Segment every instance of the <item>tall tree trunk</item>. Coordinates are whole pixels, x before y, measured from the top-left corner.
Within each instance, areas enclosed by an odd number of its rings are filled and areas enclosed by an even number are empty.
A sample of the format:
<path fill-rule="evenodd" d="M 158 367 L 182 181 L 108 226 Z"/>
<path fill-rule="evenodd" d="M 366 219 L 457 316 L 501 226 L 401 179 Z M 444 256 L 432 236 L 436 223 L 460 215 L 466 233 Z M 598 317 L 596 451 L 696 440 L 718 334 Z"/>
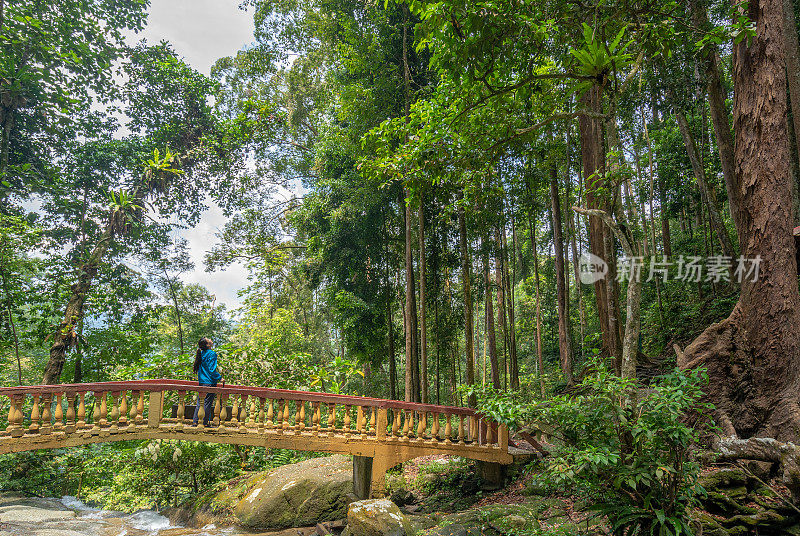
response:
<path fill-rule="evenodd" d="M 502 349 L 502 364 L 501 369 L 505 377 L 502 382 L 503 388 L 507 388 L 509 374 L 508 367 L 508 361 L 509 339 L 506 319 L 505 282 L 505 262 L 504 264 L 505 250 L 503 236 L 498 226 L 495 232 L 497 246 L 495 252 L 495 277 L 497 304 L 497 324 L 499 332 L 503 342 Z"/>
<path fill-rule="evenodd" d="M 728 318 L 707 328 L 679 357 L 679 364 L 686 368 L 705 366 L 711 378 L 706 391 L 716 409 L 716 420 L 726 434 L 743 437 L 766 436 L 795 441 L 800 435 L 800 408 L 797 397 L 800 387 L 800 296 L 798 289 L 794 239 L 788 222 L 792 221 L 789 145 L 786 121 L 787 110 L 783 37 L 783 0 L 759 0 L 745 5 L 750 19 L 755 23 L 756 36 L 733 45 L 734 117 L 736 176 L 740 211 L 742 256 L 748 259 L 761 258 L 759 277 L 744 277 L 739 300 Z"/>
<path fill-rule="evenodd" d="M 393 314 L 391 297 L 387 301 L 387 312 L 388 334 L 388 349 L 389 371 L 390 393 L 390 398 L 393 400 L 397 400 L 397 374 L 395 356 L 395 346 L 394 335 Z"/>
<path fill-rule="evenodd" d="M 517 238 L 515 220 L 513 212 L 511 214 L 512 236 L 513 279 L 507 275 L 506 279 L 509 317 L 510 347 L 510 385 L 511 389 L 516 390 L 520 388 L 519 379 L 519 371 L 516 338 L 515 309 L 515 283 L 517 275 Z"/>
<path fill-rule="evenodd" d="M 529 220 L 531 247 L 533 254 L 535 286 L 535 323 L 536 345 L 537 363 L 538 365 L 541 396 L 545 397 L 545 387 L 543 375 L 543 358 L 542 351 L 541 328 L 540 285 L 538 262 L 538 251 L 536 237 L 536 227 L 529 212 Z"/>
<path fill-rule="evenodd" d="M 661 224 L 662 250 L 663 256 L 672 257 L 669 216 L 667 210 L 667 180 L 664 174 L 657 167 L 657 180 L 659 209 Z M 661 121 L 659 111 L 657 104 L 655 91 L 651 99 L 651 107 L 653 118 L 653 124 L 660 127 Z"/>
<path fill-rule="evenodd" d="M 427 338 L 426 313 L 426 302 L 427 298 L 426 289 L 426 263 L 425 240 L 424 202 L 421 196 L 419 211 L 419 259 L 420 283 L 419 287 L 420 313 L 420 354 L 421 360 L 420 364 L 421 372 L 420 378 L 421 390 L 421 403 L 429 403 L 428 387 Z"/>
<path fill-rule="evenodd" d="M 708 183 L 700 156 L 686 118 L 682 111 L 676 110 L 675 115 L 693 171 L 699 187 L 708 207 L 711 225 L 719 240 L 723 255 L 730 257 L 731 259 L 735 258 L 735 251 L 727 229 L 724 224 L 715 193 Z"/>
<path fill-rule="evenodd" d="M 78 281 L 71 287 L 71 294 L 65 310 L 64 317 L 51 337 L 53 341 L 49 353 L 49 359 L 45 369 L 42 381 L 43 384 L 58 384 L 66 359 L 67 350 L 76 342 L 76 324 L 83 316 L 85 302 L 101 263 L 115 235 L 113 223 L 109 221 L 106 228 L 79 271 Z"/>
<path fill-rule="evenodd" d="M 497 350 L 493 306 L 490 261 L 490 256 L 488 250 L 490 245 L 481 240 L 483 252 L 483 260 L 485 292 L 485 322 L 486 338 L 487 344 L 484 350 L 484 354 L 488 350 L 491 373 L 491 379 L 493 387 L 498 390 L 501 388 Z"/>
<path fill-rule="evenodd" d="M 589 245 L 589 252 L 607 263 L 609 271 L 605 278 L 595 282 L 595 294 L 604 354 L 614 357 L 618 369 L 621 356 L 621 337 L 617 299 L 614 295 L 617 288 L 615 279 L 616 267 L 615 249 L 612 237 L 600 218 L 591 216 L 588 223 Z M 579 128 L 581 141 L 582 163 L 586 185 L 586 206 L 591 209 L 608 210 L 607 203 L 602 195 L 597 195 L 598 188 L 604 186 L 600 182 L 600 177 L 606 172 L 605 153 L 603 141 L 603 124 L 600 118 L 583 115 L 579 117 Z M 602 115 L 602 89 L 595 84 L 582 98 L 586 110 Z"/>
<path fill-rule="evenodd" d="M 715 135 L 728 197 L 729 209 L 737 230 L 737 234 L 741 244 L 741 229 L 737 214 L 739 202 L 737 198 L 738 187 L 736 183 L 737 177 L 735 169 L 734 142 L 728 117 L 728 113 L 725 103 L 726 96 L 722 81 L 720 66 L 720 60 L 716 46 L 709 44 L 706 48 L 703 63 L 710 113 Z M 706 10 L 701 0 L 690 0 L 690 8 L 694 24 L 701 29 L 708 29 L 710 25 Z"/>
<path fill-rule="evenodd" d="M 439 322 L 439 302 L 436 298 L 434 305 L 434 317 L 436 333 L 436 361 L 435 365 L 436 377 L 436 404 L 441 405 L 440 392 L 440 377 L 441 343 L 440 333 L 441 333 Z M 441 295 L 440 289 L 437 284 L 437 296 Z"/>
<path fill-rule="evenodd" d="M 417 352 L 417 325 L 416 302 L 414 268 L 413 264 L 411 210 L 405 199 L 407 193 L 404 189 L 401 193 L 401 208 L 404 212 L 405 246 L 405 312 L 406 322 L 405 345 L 405 400 L 411 402 L 418 402 L 418 381 L 416 360 Z"/>
<path fill-rule="evenodd" d="M 83 372 L 82 368 L 83 360 L 83 318 L 81 318 L 78 323 L 77 329 L 76 346 L 76 354 L 73 378 L 73 383 L 81 383 L 83 379 Z"/>
<path fill-rule="evenodd" d="M 461 260 L 461 274 L 464 299 L 464 319 L 465 341 L 466 369 L 466 381 L 467 385 L 475 385 L 473 326 L 472 309 L 473 307 L 471 289 L 471 282 L 470 267 L 471 263 L 468 245 L 465 213 L 463 203 L 458 209 L 459 236 L 460 240 Z M 475 395 L 471 395 L 468 400 L 469 407 L 474 407 L 476 403 Z"/>
<path fill-rule="evenodd" d="M 560 200 L 556 166 L 552 165 L 551 170 L 550 189 L 551 193 L 553 237 L 554 245 L 559 333 L 559 348 L 561 368 L 568 386 L 574 385 L 572 370 L 573 355 L 569 321 L 569 303 L 566 285 L 566 276 L 562 230 Z"/>
<path fill-rule="evenodd" d="M 579 228 L 576 224 L 577 215 L 569 210 L 566 219 L 567 232 L 570 240 L 573 267 L 575 283 L 575 290 L 579 311 L 579 335 L 581 356 L 583 354 L 584 340 L 587 328 L 587 320 L 580 280 L 579 255 L 579 248 L 576 246 L 579 239 Z M 566 167 L 565 180 L 566 206 L 570 207 L 573 205 L 571 193 L 572 189 L 571 174 L 570 175 L 571 163 L 571 149 L 572 145 L 571 126 L 568 126 L 566 140 Z"/>

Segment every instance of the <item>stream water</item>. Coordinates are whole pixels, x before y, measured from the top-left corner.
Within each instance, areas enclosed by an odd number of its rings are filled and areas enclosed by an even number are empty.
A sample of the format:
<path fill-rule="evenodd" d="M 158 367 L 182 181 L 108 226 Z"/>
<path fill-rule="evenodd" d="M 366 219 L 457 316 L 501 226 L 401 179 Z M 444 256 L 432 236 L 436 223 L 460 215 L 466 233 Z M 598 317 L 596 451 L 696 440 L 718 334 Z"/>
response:
<path fill-rule="evenodd" d="M 154 511 L 145 510 L 130 514 L 90 508 L 74 497 L 64 497 L 60 499 L 45 499 L 0 495 L 0 536 L 184 536 L 188 535 L 207 536 L 235 536 L 253 533 L 244 533 L 231 528 L 218 528 L 212 525 L 197 529 L 171 525 L 168 519 Z"/>

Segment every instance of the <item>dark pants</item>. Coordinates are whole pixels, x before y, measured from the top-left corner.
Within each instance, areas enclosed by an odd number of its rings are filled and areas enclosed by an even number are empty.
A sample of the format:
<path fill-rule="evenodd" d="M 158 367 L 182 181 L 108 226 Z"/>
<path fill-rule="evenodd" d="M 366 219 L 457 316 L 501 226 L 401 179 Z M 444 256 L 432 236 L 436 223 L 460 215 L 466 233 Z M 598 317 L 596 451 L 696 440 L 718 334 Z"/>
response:
<path fill-rule="evenodd" d="M 204 426 L 209 426 L 214 417 L 214 411 L 215 393 L 206 393 L 203 405 L 204 407 L 205 414 L 203 422 Z M 193 420 L 195 427 L 198 423 L 199 417 L 199 399 L 197 406 L 196 404 Z M 199 384 L 202 386 L 211 386 L 209 385 Z"/>

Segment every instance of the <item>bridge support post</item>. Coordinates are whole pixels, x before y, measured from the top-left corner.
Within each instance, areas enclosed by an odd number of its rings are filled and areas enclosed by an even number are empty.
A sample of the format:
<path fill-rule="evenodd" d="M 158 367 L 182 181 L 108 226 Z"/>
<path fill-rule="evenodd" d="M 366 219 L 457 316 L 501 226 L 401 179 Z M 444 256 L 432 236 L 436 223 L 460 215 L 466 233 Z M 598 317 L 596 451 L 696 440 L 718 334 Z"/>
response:
<path fill-rule="evenodd" d="M 368 499 L 370 496 L 373 472 L 373 457 L 359 456 L 353 455 L 353 481 L 354 495 L 360 500 Z"/>
<path fill-rule="evenodd" d="M 148 416 L 148 426 L 152 428 L 157 428 L 159 425 L 162 417 L 163 409 L 163 393 L 159 391 L 153 391 L 149 393 Z"/>
<path fill-rule="evenodd" d="M 506 474 L 506 466 L 496 462 L 478 461 L 477 460 L 476 465 L 477 472 L 482 481 L 482 490 L 491 491 L 499 489 L 503 486 Z"/>

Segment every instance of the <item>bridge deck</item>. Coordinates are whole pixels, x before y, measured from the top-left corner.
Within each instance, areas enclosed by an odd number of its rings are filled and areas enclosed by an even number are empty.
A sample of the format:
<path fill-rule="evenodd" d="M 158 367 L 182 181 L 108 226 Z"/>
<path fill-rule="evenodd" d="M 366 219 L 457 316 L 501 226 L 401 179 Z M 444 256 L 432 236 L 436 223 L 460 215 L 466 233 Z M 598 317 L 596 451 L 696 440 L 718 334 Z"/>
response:
<path fill-rule="evenodd" d="M 385 470 L 406 460 L 430 454 L 449 454 L 482 461 L 506 464 L 513 460 L 508 449 L 508 429 L 469 408 L 418 404 L 371 398 L 242 386 L 204 387 L 190 381 L 156 380 L 0 388 L 0 397 L 8 397 L 9 405 L 6 427 L 0 431 L 0 453 L 56 448 L 126 440 L 175 439 L 348 454 L 372 458 L 372 495 L 383 494 Z M 215 393 L 214 413 L 208 427 L 204 425 L 204 409 L 200 403 L 198 425 L 193 425 L 189 408 L 194 400 L 202 400 L 207 393 Z"/>

